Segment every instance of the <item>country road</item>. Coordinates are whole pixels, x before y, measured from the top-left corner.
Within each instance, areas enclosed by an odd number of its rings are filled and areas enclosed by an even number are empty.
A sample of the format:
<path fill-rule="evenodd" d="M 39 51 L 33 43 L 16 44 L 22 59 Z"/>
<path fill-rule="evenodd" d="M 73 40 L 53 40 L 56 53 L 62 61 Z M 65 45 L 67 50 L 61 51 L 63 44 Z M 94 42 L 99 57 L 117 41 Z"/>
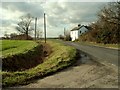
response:
<path fill-rule="evenodd" d="M 62 42 L 65 44 L 70 45 L 86 53 L 87 53 L 92 56 L 97 60 L 100 62 L 104 63 L 108 63 L 113 65 L 118 66 L 118 60 L 119 54 L 117 53 L 120 53 L 120 50 L 114 49 L 105 48 L 96 46 L 88 45 L 84 45 L 73 42 Z"/>
<path fill-rule="evenodd" d="M 114 88 L 110 90 L 117 90 L 118 86 L 118 72 L 117 68 L 108 67 L 103 64 L 97 62 L 91 59 L 91 57 L 90 57 L 84 53 L 80 51 L 81 58 L 79 58 L 75 64 L 69 67 L 68 68 L 54 74 L 43 78 L 41 79 L 36 80 L 32 83 L 27 85 L 22 86 L 12 87 L 11 88 L 42 88 Z M 64 42 L 65 43 L 70 45 L 74 45 L 78 49 L 82 47 L 74 43 Z M 89 46 L 83 46 L 85 50 L 85 48 L 89 48 Z M 117 53 L 110 52 L 116 55 Z M 93 52 L 95 52 L 94 50 Z"/>

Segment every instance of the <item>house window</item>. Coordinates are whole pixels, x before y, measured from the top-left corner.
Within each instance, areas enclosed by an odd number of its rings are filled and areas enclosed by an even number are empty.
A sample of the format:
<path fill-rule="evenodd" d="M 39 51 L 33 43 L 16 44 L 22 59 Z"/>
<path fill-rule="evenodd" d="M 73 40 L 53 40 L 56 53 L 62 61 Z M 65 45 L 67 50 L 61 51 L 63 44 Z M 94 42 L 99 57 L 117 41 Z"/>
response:
<path fill-rule="evenodd" d="M 81 31 L 80 32 L 81 34 Z"/>

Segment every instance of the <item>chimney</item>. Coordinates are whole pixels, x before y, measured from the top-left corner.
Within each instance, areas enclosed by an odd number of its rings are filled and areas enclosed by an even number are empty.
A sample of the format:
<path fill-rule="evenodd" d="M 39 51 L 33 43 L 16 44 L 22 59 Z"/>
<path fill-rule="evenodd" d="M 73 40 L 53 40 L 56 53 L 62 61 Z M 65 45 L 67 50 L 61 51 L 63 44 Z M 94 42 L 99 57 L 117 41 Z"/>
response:
<path fill-rule="evenodd" d="M 78 27 L 82 26 L 80 25 L 82 24 L 78 24 Z"/>

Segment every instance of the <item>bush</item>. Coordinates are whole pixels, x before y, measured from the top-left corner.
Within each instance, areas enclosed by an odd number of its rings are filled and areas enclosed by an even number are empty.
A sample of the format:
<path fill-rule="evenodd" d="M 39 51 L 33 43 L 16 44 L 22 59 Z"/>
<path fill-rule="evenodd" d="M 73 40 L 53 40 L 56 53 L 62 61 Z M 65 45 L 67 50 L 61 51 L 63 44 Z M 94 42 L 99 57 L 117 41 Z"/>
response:
<path fill-rule="evenodd" d="M 65 41 L 71 41 L 73 39 L 69 36 L 71 35 L 66 35 L 64 38 Z"/>
<path fill-rule="evenodd" d="M 64 36 L 60 35 L 59 34 L 59 39 L 60 39 L 64 40 Z"/>

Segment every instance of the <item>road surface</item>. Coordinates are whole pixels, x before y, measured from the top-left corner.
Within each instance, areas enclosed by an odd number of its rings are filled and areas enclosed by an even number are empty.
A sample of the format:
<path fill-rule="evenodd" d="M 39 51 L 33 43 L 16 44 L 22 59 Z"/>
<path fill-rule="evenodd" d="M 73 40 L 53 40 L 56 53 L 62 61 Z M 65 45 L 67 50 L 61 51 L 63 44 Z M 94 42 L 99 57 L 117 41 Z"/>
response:
<path fill-rule="evenodd" d="M 118 66 L 118 58 L 119 54 L 117 53 L 120 53 L 120 50 L 114 49 L 105 48 L 96 46 L 88 45 L 84 45 L 73 42 L 62 42 L 68 45 L 70 45 L 88 54 L 92 56 L 97 60 L 103 63 L 108 63 L 113 65 Z"/>

